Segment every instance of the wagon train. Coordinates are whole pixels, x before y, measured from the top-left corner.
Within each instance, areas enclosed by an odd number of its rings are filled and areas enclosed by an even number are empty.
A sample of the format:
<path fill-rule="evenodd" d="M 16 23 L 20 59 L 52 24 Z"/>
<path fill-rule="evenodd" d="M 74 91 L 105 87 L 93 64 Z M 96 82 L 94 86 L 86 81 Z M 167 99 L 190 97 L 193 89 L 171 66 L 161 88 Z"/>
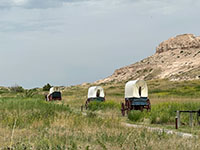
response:
<path fill-rule="evenodd" d="M 87 99 L 85 105 L 86 110 L 88 108 L 88 104 L 92 101 L 104 102 L 105 100 L 105 96 L 104 89 L 102 87 L 98 86 L 92 86 L 94 87 L 90 87 L 88 90 L 88 94 Z"/>
<path fill-rule="evenodd" d="M 148 97 L 148 88 L 146 82 L 143 80 L 133 80 L 135 81 L 130 81 L 126 83 L 125 88 L 125 103 L 122 103 L 121 106 L 121 111 L 123 116 L 127 113 L 132 110 L 139 110 L 143 111 L 144 109 L 151 110 L 151 106 L 150 101 Z"/>
<path fill-rule="evenodd" d="M 48 95 L 46 95 L 46 101 L 53 101 L 58 100 L 62 100 L 62 95 L 60 90 L 59 87 L 52 87 L 50 90 Z"/>

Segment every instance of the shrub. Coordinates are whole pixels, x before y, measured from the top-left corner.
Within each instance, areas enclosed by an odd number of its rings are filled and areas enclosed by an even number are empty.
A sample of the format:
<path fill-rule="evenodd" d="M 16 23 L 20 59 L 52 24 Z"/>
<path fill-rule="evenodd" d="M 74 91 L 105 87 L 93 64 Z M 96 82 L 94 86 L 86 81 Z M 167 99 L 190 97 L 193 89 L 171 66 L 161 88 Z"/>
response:
<path fill-rule="evenodd" d="M 52 86 L 48 83 L 45 85 L 44 84 L 43 91 L 49 91 Z"/>
<path fill-rule="evenodd" d="M 111 109 L 115 109 L 118 108 L 116 109 L 120 108 L 120 104 L 116 103 L 117 102 L 109 101 L 104 102 L 92 101 L 94 102 L 90 102 L 88 106 L 89 110 L 95 111 L 96 110 L 100 110 Z"/>
<path fill-rule="evenodd" d="M 134 110 L 136 111 L 132 111 L 128 113 L 128 119 L 132 120 L 130 121 L 136 121 L 134 122 L 141 121 L 141 119 L 143 119 L 145 114 L 143 114 L 145 113 L 140 111 Z"/>
<path fill-rule="evenodd" d="M 0 94 L 6 93 L 10 92 L 6 89 L 0 89 Z"/>
<path fill-rule="evenodd" d="M 18 85 L 13 85 L 15 86 L 10 87 L 10 91 L 12 92 L 19 93 L 25 92 L 24 91 L 23 87 L 22 87 Z"/>

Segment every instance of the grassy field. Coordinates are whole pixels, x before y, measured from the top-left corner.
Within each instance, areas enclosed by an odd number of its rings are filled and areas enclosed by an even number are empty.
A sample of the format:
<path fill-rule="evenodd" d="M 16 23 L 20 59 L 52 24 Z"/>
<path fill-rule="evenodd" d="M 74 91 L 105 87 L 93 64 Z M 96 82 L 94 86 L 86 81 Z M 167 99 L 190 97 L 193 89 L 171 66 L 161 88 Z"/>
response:
<path fill-rule="evenodd" d="M 23 150 L 32 149 L 37 150 L 44 149 L 61 150 L 65 149 L 74 150 L 139 150 L 182 149 L 186 149 L 196 150 L 200 149 L 200 138 L 185 138 L 174 135 L 169 135 L 162 133 L 145 129 L 138 129 L 126 127 L 123 123 L 127 123 L 142 124 L 146 126 L 165 128 L 174 130 L 174 124 L 175 110 L 179 109 L 184 110 L 196 110 L 200 109 L 200 81 L 171 82 L 166 80 L 156 80 L 152 81 L 148 81 L 150 98 L 152 105 L 152 112 L 140 112 L 136 111 L 132 112 L 126 117 L 121 117 L 120 105 L 124 100 L 124 83 L 102 85 L 106 92 L 106 103 L 91 103 L 88 110 L 81 111 L 81 107 L 86 102 L 87 90 L 90 85 L 68 87 L 63 90 L 63 101 L 51 102 L 45 102 L 44 97 L 45 92 L 40 89 L 26 90 L 22 92 L 14 92 L 4 88 L 0 88 L 0 149 L 12 149 Z M 190 133 L 200 136 L 200 128 L 194 120 L 195 127 L 191 128 L 188 125 L 188 115 L 182 115 L 182 125 L 179 131 Z"/>

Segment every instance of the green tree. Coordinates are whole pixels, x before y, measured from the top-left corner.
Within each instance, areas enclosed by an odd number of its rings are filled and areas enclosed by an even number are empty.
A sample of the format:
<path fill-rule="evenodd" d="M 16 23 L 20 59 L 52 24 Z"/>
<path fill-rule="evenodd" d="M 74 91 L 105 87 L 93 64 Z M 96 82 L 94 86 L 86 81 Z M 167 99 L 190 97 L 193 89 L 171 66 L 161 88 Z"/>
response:
<path fill-rule="evenodd" d="M 44 84 L 43 91 L 49 91 L 52 86 L 48 83 L 45 85 Z"/>

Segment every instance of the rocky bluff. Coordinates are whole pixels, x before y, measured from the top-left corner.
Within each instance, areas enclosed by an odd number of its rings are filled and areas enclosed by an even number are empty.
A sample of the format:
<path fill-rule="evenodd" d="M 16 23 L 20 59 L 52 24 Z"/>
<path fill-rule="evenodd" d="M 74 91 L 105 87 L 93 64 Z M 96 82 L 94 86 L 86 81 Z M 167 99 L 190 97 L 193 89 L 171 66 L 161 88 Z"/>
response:
<path fill-rule="evenodd" d="M 153 55 L 140 61 L 125 67 L 118 69 L 110 76 L 104 79 L 95 82 L 98 84 L 102 83 L 115 82 L 125 81 L 139 79 L 151 80 L 152 79 L 158 79 L 181 80 L 189 80 L 200 79 L 200 37 L 196 36 L 192 34 L 182 34 L 184 35 L 179 35 L 175 37 L 170 38 L 158 45 L 156 49 L 156 53 Z"/>

